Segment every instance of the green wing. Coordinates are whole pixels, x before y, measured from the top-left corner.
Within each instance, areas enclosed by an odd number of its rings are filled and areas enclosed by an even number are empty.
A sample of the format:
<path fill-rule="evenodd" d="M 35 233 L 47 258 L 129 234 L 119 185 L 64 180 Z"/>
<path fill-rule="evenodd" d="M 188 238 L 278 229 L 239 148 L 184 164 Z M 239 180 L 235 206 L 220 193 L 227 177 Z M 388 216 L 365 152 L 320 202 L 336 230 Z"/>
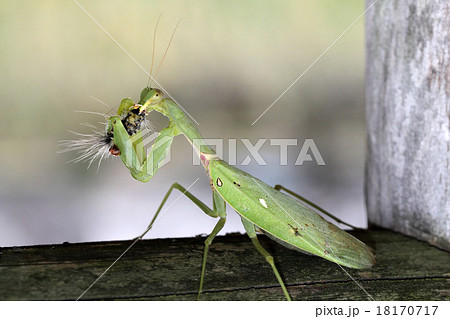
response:
<path fill-rule="evenodd" d="M 376 260 L 370 248 L 357 239 L 326 220 L 314 211 L 285 194 L 278 191 L 247 173 L 232 166 L 221 160 L 214 160 L 209 163 L 209 174 L 215 188 L 228 204 L 242 216 L 257 226 L 274 239 L 284 242 L 286 246 L 306 251 L 347 267 L 362 269 L 371 267 Z"/>

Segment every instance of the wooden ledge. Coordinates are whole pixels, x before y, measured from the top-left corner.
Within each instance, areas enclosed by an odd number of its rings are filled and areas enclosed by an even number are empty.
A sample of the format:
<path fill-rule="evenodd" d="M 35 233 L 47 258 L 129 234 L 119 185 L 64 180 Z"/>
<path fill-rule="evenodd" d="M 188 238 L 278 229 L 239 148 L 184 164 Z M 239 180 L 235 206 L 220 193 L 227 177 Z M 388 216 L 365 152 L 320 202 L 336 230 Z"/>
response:
<path fill-rule="evenodd" d="M 318 257 L 306 255 L 289 250 L 261 235 L 260 241 L 272 254 L 294 300 L 370 300 L 369 294 L 376 300 L 450 300 L 450 253 L 414 239 L 386 230 L 378 229 L 365 232 L 351 232 L 376 250 L 377 262 L 373 268 L 366 270 L 344 269 L 364 288 L 365 292 L 337 265 Z M 104 242 L 0 248 L 0 300 L 75 300 L 130 245 L 131 241 Z M 145 240 L 139 242 L 117 263 L 83 296 L 82 300 L 195 300 L 200 278 L 204 237 Z M 209 253 L 202 300 L 284 300 L 284 296 L 270 267 L 255 249 L 246 235 L 232 234 L 215 239 Z"/>

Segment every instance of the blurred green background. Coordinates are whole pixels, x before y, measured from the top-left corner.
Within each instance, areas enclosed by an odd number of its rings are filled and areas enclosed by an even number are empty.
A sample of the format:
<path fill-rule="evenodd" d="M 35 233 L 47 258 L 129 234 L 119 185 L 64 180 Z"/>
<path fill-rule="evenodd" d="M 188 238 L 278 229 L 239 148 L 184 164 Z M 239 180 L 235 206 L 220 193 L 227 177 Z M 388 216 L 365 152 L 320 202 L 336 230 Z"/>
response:
<path fill-rule="evenodd" d="M 298 138 L 300 146 L 289 146 L 287 167 L 280 165 L 279 148 L 266 142 L 260 153 L 269 165 L 259 167 L 253 159 L 250 165 L 241 168 L 272 185 L 280 183 L 311 199 L 341 218 L 360 226 L 366 226 L 363 192 L 365 138 L 364 117 L 364 21 L 360 19 L 255 125 L 251 125 L 261 114 L 364 10 L 364 0 L 254 1 L 83 1 L 79 3 L 140 63 L 149 70 L 151 59 L 153 33 L 158 15 L 163 14 L 158 29 L 155 64 L 159 62 L 177 22 L 182 19 L 157 80 L 198 122 L 204 137 L 225 139 L 225 160 L 228 139 L 248 138 L 254 144 L 261 138 Z M 89 132 L 81 123 L 89 122 L 101 127 L 99 116 L 74 112 L 80 110 L 107 113 L 126 96 L 138 100 L 139 91 L 147 84 L 147 75 L 72 1 L 17 1 L 1 0 L 0 5 L 0 94 L 1 98 L 0 137 L 0 246 L 124 239 L 135 237 L 144 230 L 165 193 L 174 181 L 187 187 L 200 178 L 190 190 L 207 203 L 211 202 L 209 183 L 202 167 L 192 165 L 191 146 L 180 136 L 172 146 L 172 160 L 147 185 L 134 181 L 119 159 L 112 158 L 101 165 L 98 171 L 95 165 L 88 170 L 86 163 L 66 163 L 77 155 L 72 153 L 58 154 L 58 141 L 75 137 L 68 131 Z M 209 233 L 216 221 L 205 215 L 187 199 L 180 198 L 156 225 L 148 237 L 178 237 Z M 326 164 L 320 167 L 313 161 L 300 166 L 293 165 L 306 138 L 314 140 Z M 237 215 L 229 209 L 228 222 L 221 234 L 243 230 Z M 161 116 L 150 116 L 155 127 L 160 130 L 166 122 Z M 238 165 L 249 154 L 238 141 Z M 176 193 L 169 200 L 169 205 L 178 198 Z M 94 97 L 109 105 L 100 104 Z"/>

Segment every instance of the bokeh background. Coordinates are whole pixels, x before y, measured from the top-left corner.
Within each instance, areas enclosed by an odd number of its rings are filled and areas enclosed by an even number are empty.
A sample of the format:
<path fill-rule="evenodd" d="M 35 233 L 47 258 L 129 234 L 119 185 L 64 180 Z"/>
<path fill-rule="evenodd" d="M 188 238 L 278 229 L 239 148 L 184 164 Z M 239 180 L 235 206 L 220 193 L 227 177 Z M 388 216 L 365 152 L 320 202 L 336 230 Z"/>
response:
<path fill-rule="evenodd" d="M 253 122 L 364 10 L 364 0 L 244 1 L 89 1 L 79 0 L 80 4 L 143 66 L 150 68 L 153 33 L 158 16 L 162 14 L 156 41 L 156 64 L 158 64 L 177 22 L 182 19 L 157 80 L 197 121 L 205 138 L 225 138 L 225 159 L 228 139 L 246 138 L 255 143 L 261 138 L 297 138 L 300 145 L 289 147 L 287 167 L 280 165 L 279 148 L 266 142 L 260 153 L 269 165 L 260 167 L 253 161 L 243 169 L 272 185 L 280 183 L 311 199 L 341 218 L 362 227 L 366 225 L 363 190 L 365 141 L 364 114 L 364 20 L 360 20 L 252 127 Z M 209 183 L 202 166 L 193 166 L 190 146 L 181 136 L 174 140 L 171 161 L 147 185 L 134 181 L 119 159 L 111 158 L 98 169 L 95 165 L 88 170 L 86 163 L 66 163 L 77 155 L 72 153 L 58 154 L 58 141 L 75 137 L 68 130 L 87 133 L 90 129 L 80 124 L 88 122 L 100 126 L 101 116 L 73 112 L 81 110 L 105 113 L 116 107 L 124 97 L 138 98 L 139 92 L 147 84 L 147 75 L 72 1 L 19 1 L 1 0 L 0 8 L 0 246 L 8 246 L 127 239 L 137 236 L 144 230 L 165 193 L 174 181 L 187 187 L 200 178 L 190 190 L 207 203 L 211 202 Z M 181 237 L 209 233 L 216 221 L 205 215 L 192 202 L 176 193 L 168 201 L 172 206 L 147 237 Z M 302 143 L 307 138 L 313 139 L 327 165 L 319 166 L 314 162 L 306 162 L 301 166 L 294 165 Z M 228 223 L 221 234 L 243 230 L 238 215 L 229 209 Z M 151 116 L 150 120 L 159 131 L 167 123 L 161 116 Z M 249 154 L 242 143 L 238 142 L 238 165 Z M 91 97 L 104 101 L 106 106 Z"/>

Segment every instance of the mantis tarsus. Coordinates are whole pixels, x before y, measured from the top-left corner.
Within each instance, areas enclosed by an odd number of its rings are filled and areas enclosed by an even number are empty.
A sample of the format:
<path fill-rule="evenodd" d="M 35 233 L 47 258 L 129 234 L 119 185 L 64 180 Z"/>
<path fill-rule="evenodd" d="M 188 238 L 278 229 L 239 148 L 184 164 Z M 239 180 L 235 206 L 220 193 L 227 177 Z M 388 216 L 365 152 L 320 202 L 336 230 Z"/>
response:
<path fill-rule="evenodd" d="M 161 90 L 147 87 L 142 90 L 139 101 L 136 105 L 130 98 L 123 99 L 116 115 L 108 118 L 106 134 L 108 149 L 111 154 L 118 156 L 129 170 L 133 178 L 142 182 L 148 182 L 154 175 L 170 149 L 173 138 L 178 135 L 184 135 L 197 152 L 209 178 L 213 197 L 213 206 L 209 207 L 178 183 L 174 183 L 169 189 L 145 232 L 137 238 L 142 238 L 152 227 L 172 191 L 175 189 L 183 193 L 205 213 L 211 217 L 219 219 L 210 235 L 206 238 L 205 243 L 199 289 L 197 298 L 200 298 L 203 286 L 208 249 L 214 238 L 223 227 L 226 220 L 226 204 L 232 207 L 240 216 L 245 229 L 253 244 L 270 265 L 287 299 L 291 299 L 272 257 L 260 244 L 257 237 L 257 231 L 264 234 L 288 248 L 316 255 L 346 267 L 362 269 L 371 267 L 375 261 L 371 248 L 352 236 L 326 220 L 303 203 L 309 204 L 328 215 L 333 216 L 321 208 L 280 185 L 272 187 L 241 170 L 230 165 L 218 157 L 212 148 L 204 143 L 203 138 L 197 128 L 188 118 L 185 113 L 173 100 L 166 98 Z M 152 111 L 157 111 L 169 119 L 169 125 L 161 131 L 147 155 L 142 140 L 141 127 L 145 120 L 145 116 Z M 280 191 L 282 190 L 297 198 L 297 200 Z"/>

